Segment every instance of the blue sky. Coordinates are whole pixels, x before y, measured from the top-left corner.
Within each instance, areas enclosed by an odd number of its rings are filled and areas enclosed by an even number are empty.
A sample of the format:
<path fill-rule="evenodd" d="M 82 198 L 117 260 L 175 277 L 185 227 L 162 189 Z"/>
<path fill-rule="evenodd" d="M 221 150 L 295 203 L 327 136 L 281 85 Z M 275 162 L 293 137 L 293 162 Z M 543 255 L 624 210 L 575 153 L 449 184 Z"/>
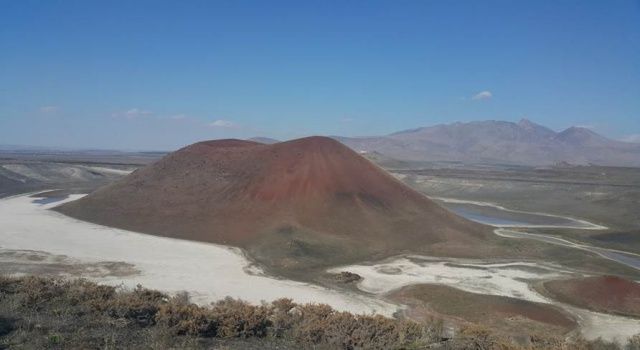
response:
<path fill-rule="evenodd" d="M 557 130 L 573 125 L 587 126 L 607 136 L 620 139 L 640 134 L 640 1 L 510 1 L 154 1 L 0 1 L 0 144 L 123 149 L 172 149 L 198 140 L 226 137 L 268 136 L 283 139 L 314 134 L 354 136 L 384 134 L 404 129 L 449 122 L 493 119 L 518 121 L 522 116 Z"/>

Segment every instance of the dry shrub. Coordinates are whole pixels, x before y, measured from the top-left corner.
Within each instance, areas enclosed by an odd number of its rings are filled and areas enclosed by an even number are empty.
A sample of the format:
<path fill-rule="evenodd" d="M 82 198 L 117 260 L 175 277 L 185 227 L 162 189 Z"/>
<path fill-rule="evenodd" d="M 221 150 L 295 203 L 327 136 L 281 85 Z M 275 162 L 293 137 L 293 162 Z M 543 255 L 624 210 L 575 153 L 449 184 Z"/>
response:
<path fill-rule="evenodd" d="M 0 293 L 5 294 L 14 294 L 18 293 L 20 288 L 26 278 L 19 278 L 9 277 L 4 275 L 0 275 Z"/>
<path fill-rule="evenodd" d="M 498 336 L 488 328 L 484 326 L 475 324 L 470 324 L 461 328 L 459 333 L 455 342 L 458 348 L 484 350 L 500 350 L 515 349 L 520 348 L 511 342 Z"/>
<path fill-rule="evenodd" d="M 588 346 L 587 348 L 591 350 L 616 350 L 621 348 L 621 347 L 618 343 L 605 341 L 600 338 L 599 338 L 592 341 L 588 342 Z"/>
<path fill-rule="evenodd" d="M 580 335 L 571 338 L 564 342 L 563 346 L 558 349 L 577 350 L 618 350 L 622 348 L 619 343 L 613 342 L 609 342 L 605 341 L 600 338 L 593 340 L 587 340 Z"/>
<path fill-rule="evenodd" d="M 536 349 L 563 349 L 563 347 L 566 343 L 566 340 L 562 338 L 540 334 L 533 334 L 529 336 L 529 341 L 532 347 Z"/>
<path fill-rule="evenodd" d="M 157 324 L 161 326 L 170 329 L 175 335 L 187 335 L 205 337 L 213 337 L 217 335 L 217 331 L 218 325 L 216 320 L 212 316 L 211 311 L 200 307 L 194 304 L 170 302 L 166 304 L 161 305 L 155 317 Z"/>
<path fill-rule="evenodd" d="M 300 342 L 310 344 L 317 344 L 321 342 L 325 339 L 325 333 L 328 317 L 333 313 L 333 309 L 327 305 L 323 304 L 308 304 L 306 305 L 301 305 L 298 309 L 301 317 L 293 332 L 294 337 Z"/>
<path fill-rule="evenodd" d="M 640 333 L 629 338 L 627 343 L 625 347 L 625 350 L 640 350 Z"/>
<path fill-rule="evenodd" d="M 267 336 L 297 343 L 300 347 L 342 349 L 420 349 L 436 346 L 447 349 L 501 349 L 596 350 L 622 349 L 621 345 L 600 340 L 588 341 L 580 337 L 568 340 L 538 335 L 530 335 L 528 347 L 519 347 L 485 327 L 474 325 L 466 326 L 450 341 L 440 342 L 442 324 L 435 321 L 420 323 L 377 316 L 356 315 L 335 311 L 329 305 L 317 304 L 298 305 L 289 298 L 258 306 L 230 298 L 215 303 L 208 307 L 198 306 L 190 302 L 187 293 L 168 298 L 163 293 L 138 287 L 132 291 L 118 292 L 114 287 L 102 286 L 85 280 L 67 281 L 43 278 L 8 278 L 0 276 L 0 312 L 4 313 L 0 319 L 0 349 L 5 344 L 23 344 L 17 348 L 134 348 L 146 345 L 152 348 L 174 348 L 199 347 L 198 341 L 207 338 L 259 338 Z M 636 335 L 624 346 L 624 350 L 640 350 L 640 335 Z M 143 327 L 131 327 L 136 324 Z"/>
<path fill-rule="evenodd" d="M 84 279 L 80 279 L 69 282 L 65 285 L 66 291 L 64 294 L 65 300 L 69 305 L 85 305 L 99 311 L 104 310 L 105 305 L 107 305 L 109 300 L 113 299 L 116 294 L 116 288 L 111 286 L 99 285 Z"/>
<path fill-rule="evenodd" d="M 262 337 L 266 336 L 271 323 L 269 319 L 269 308 L 265 306 L 255 306 L 251 305 L 246 302 L 228 297 L 212 304 L 211 315 L 218 323 L 217 336 L 224 338 L 235 338 Z"/>
<path fill-rule="evenodd" d="M 70 306 L 80 306 L 84 308 L 89 308 L 97 310 L 102 310 L 109 300 L 113 298 L 116 294 L 115 288 L 110 286 L 98 285 L 84 279 L 79 279 L 71 281 L 66 281 L 59 279 L 48 279 L 32 277 L 26 277 L 19 282 L 21 283 L 11 282 L 5 277 L 0 283 L 2 292 L 12 294 L 20 294 L 20 304 L 26 307 L 38 309 L 43 303 L 58 303 Z M 80 312 L 89 312 L 89 310 L 76 310 Z"/>
<path fill-rule="evenodd" d="M 295 324 L 299 323 L 302 316 L 300 311 L 295 303 L 290 298 L 282 298 L 272 302 L 271 305 L 269 320 L 271 324 L 270 331 L 270 335 L 277 337 L 281 337 L 285 336 L 285 333 L 291 330 Z"/>
<path fill-rule="evenodd" d="M 381 316 L 354 316 L 345 312 L 335 313 L 335 314 L 328 319 L 329 326 L 326 332 L 327 338 L 325 342 L 331 345 L 346 349 L 386 349 L 402 347 L 418 343 L 423 337 L 423 329 L 417 324 L 412 322 L 394 321 Z"/>
<path fill-rule="evenodd" d="M 21 294 L 21 302 L 23 306 L 36 308 L 41 304 L 52 300 L 64 294 L 67 289 L 66 283 L 58 279 L 45 279 L 34 277 L 25 277 L 16 287 L 15 292 Z"/>
<path fill-rule="evenodd" d="M 337 312 L 327 305 L 322 304 L 318 305 L 304 305 L 300 307 L 302 318 L 294 329 L 294 338 L 302 344 L 326 344 L 332 347 L 346 349 L 383 349 L 400 348 L 423 345 L 433 341 L 435 337 L 431 329 L 415 322 L 390 319 L 379 315 L 374 316 L 354 315 L 347 312 Z"/>
<path fill-rule="evenodd" d="M 159 309 L 160 305 L 168 300 L 167 296 L 160 292 L 143 288 L 139 285 L 132 291 L 134 292 L 118 294 L 104 306 L 110 316 L 116 318 L 122 318 L 130 320 L 143 327 L 153 325 L 155 321 L 155 316 Z"/>

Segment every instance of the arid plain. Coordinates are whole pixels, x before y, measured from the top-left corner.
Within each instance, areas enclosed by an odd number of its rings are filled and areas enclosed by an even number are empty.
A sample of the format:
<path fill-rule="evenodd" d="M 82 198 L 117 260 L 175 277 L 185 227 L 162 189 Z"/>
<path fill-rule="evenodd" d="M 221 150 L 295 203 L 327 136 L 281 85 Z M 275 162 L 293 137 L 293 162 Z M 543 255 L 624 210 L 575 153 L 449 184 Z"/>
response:
<path fill-rule="evenodd" d="M 549 289 L 561 281 L 582 281 L 583 276 L 614 275 L 633 281 L 640 278 L 638 262 L 640 220 L 633 208 L 640 205 L 640 169 L 584 166 L 527 167 L 472 165 L 449 163 L 401 162 L 374 154 L 363 154 L 394 177 L 454 213 L 481 224 L 478 228 L 500 229 L 522 234 L 546 235 L 572 244 L 560 244 L 538 239 L 487 236 L 491 249 L 477 245 L 477 251 L 444 245 L 411 249 L 404 246 L 395 251 L 348 254 L 352 247 L 334 257 L 326 253 L 349 240 L 312 241 L 308 236 L 296 241 L 295 232 L 289 233 L 292 251 L 267 249 L 263 245 L 234 247 L 159 237 L 106 227 L 72 219 L 48 209 L 79 199 L 82 195 L 119 180 L 159 156 L 103 155 L 91 161 L 91 155 L 69 154 L 50 157 L 27 155 L 6 157 L 2 162 L 3 189 L 7 196 L 0 207 L 5 225 L 1 248 L 3 272 L 52 276 L 83 277 L 99 282 L 134 287 L 137 283 L 172 293 L 186 290 L 199 302 L 205 304 L 228 295 L 256 303 L 288 296 L 299 302 L 322 302 L 355 313 L 378 313 L 421 320 L 440 318 L 451 331 L 467 323 L 486 322 L 507 336 L 518 337 L 522 328 L 564 336 L 581 332 L 587 337 L 622 341 L 640 331 L 640 321 L 634 313 L 621 312 L 616 304 L 588 308 L 589 299 L 574 303 L 569 301 L 576 288 Z M 628 281 L 629 296 L 637 295 L 638 285 Z M 320 259 L 308 259 L 315 254 L 323 254 Z M 345 273 L 356 277 L 343 279 Z"/>

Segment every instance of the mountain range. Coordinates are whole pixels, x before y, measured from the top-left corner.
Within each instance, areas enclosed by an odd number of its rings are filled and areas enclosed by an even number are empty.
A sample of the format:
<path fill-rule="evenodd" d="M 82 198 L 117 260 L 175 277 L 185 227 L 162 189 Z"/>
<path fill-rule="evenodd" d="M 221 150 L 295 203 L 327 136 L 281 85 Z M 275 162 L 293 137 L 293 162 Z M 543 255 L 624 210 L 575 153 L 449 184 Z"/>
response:
<path fill-rule="evenodd" d="M 524 165 L 551 165 L 559 163 L 567 163 L 577 165 L 640 166 L 640 144 L 611 140 L 586 128 L 574 126 L 558 132 L 523 118 L 518 123 L 503 121 L 478 121 L 463 123 L 444 124 L 402 131 L 383 136 L 363 137 L 332 137 L 353 149 L 360 152 L 376 152 L 399 160 L 416 161 L 452 161 L 456 162 Z"/>

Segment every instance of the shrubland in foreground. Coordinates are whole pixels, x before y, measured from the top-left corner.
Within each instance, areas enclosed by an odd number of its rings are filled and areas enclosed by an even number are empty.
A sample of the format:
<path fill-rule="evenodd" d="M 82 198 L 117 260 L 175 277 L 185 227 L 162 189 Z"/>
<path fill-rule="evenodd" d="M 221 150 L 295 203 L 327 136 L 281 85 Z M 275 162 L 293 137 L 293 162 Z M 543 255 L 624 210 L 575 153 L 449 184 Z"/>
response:
<path fill-rule="evenodd" d="M 189 302 L 188 294 L 170 297 L 160 292 L 139 287 L 131 291 L 121 291 L 115 287 L 100 285 L 84 280 L 72 281 L 33 277 L 10 278 L 4 276 L 0 281 L 0 348 L 30 349 L 34 348 L 99 349 L 146 348 L 152 349 L 185 348 L 263 349 L 417 349 L 432 348 L 455 349 L 522 349 L 533 348 L 556 349 L 640 349 L 640 336 L 633 337 L 625 346 L 599 341 L 588 342 L 581 339 L 565 340 L 533 335 L 525 346 L 515 344 L 480 326 L 470 326 L 462 330 L 452 339 L 442 339 L 442 322 L 419 323 L 376 316 L 355 315 L 345 312 L 339 312 L 326 305 L 316 304 L 299 305 L 286 298 L 256 306 L 239 300 L 228 298 L 204 307 Z"/>

